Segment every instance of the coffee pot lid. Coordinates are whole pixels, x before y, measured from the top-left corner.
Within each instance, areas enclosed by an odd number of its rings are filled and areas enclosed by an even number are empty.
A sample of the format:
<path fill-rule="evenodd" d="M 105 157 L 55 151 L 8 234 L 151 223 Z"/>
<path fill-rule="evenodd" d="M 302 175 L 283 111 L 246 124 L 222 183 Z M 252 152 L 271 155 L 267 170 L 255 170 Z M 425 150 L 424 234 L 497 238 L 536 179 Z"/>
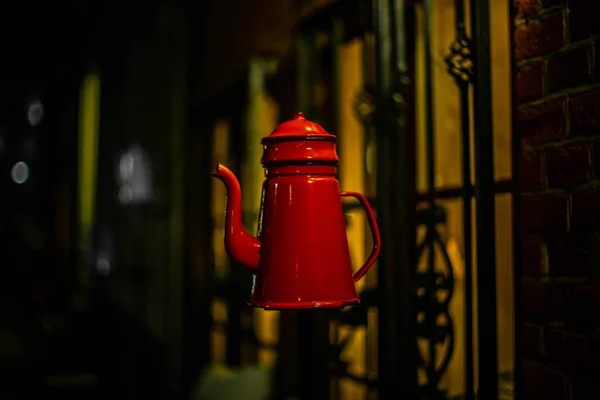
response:
<path fill-rule="evenodd" d="M 293 117 L 292 119 L 282 123 L 268 136 L 264 138 L 262 142 L 281 139 L 322 139 L 335 140 L 336 136 L 328 133 L 324 128 L 315 122 L 307 120 L 302 112 L 293 113 Z"/>

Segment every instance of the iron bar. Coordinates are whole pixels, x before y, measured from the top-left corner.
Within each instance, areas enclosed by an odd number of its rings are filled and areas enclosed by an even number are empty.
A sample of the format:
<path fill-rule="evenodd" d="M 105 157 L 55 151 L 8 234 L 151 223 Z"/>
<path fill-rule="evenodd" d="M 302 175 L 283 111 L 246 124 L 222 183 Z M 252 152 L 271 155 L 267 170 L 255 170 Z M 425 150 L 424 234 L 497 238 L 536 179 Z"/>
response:
<path fill-rule="evenodd" d="M 376 181 L 374 173 L 371 167 L 372 163 L 368 154 L 370 147 L 376 145 L 373 120 L 374 110 L 374 58 L 373 54 L 374 48 L 373 37 L 371 29 L 371 15 L 370 4 L 366 1 L 358 0 L 358 7 L 359 12 L 358 29 L 362 35 L 363 43 L 360 60 L 362 67 L 362 89 L 357 98 L 362 100 L 354 103 L 356 115 L 362 123 L 363 133 L 363 159 L 362 166 L 364 174 L 363 179 L 365 197 L 376 197 Z M 366 379 L 377 374 L 377 365 L 380 348 L 377 342 L 377 330 L 368 325 L 374 325 L 373 319 L 369 320 L 369 306 L 377 306 L 377 300 L 368 302 L 366 297 L 372 297 L 376 298 L 377 294 L 376 290 L 377 274 L 368 274 L 366 277 L 365 288 L 360 294 L 362 308 L 359 320 L 366 326 L 365 343 L 365 363 Z M 364 251 L 369 251 L 372 245 L 372 239 L 369 233 L 368 228 L 365 224 L 363 231 L 366 239 L 363 246 Z M 372 393 L 376 391 L 378 386 L 378 378 L 369 379 L 367 399 L 372 398 Z M 374 200 L 369 203 L 374 205 Z"/>
<path fill-rule="evenodd" d="M 429 200 L 432 207 L 434 200 L 433 196 L 435 189 L 435 157 L 434 140 L 435 136 L 433 124 L 434 115 L 433 98 L 432 65 L 433 65 L 431 43 L 431 29 L 429 24 L 431 17 L 431 0 L 424 0 L 423 5 L 424 14 L 423 21 L 423 26 L 425 61 L 425 98 L 426 128 L 426 148 L 427 170 L 427 187 L 430 198 Z"/>
<path fill-rule="evenodd" d="M 475 72 L 473 84 L 475 172 L 476 228 L 478 308 L 478 361 L 479 375 L 478 398 L 491 399 L 498 397 L 497 313 L 496 306 L 496 275 L 494 165 L 492 112 L 490 31 L 490 0 L 470 1 L 471 26 L 473 31 L 473 57 Z"/>
<path fill-rule="evenodd" d="M 396 329 L 395 310 L 398 304 L 394 301 L 393 289 L 390 285 L 389 277 L 394 277 L 390 271 L 396 268 L 396 256 L 393 252 L 393 233 L 391 224 L 392 212 L 394 205 L 390 196 L 377 196 L 378 217 L 382 239 L 382 247 L 378 265 L 378 285 L 382 298 L 378 315 L 378 343 L 384 343 L 388 346 L 387 351 L 380 351 L 378 361 L 379 395 L 381 400 L 393 399 L 395 393 L 400 393 L 394 371 L 399 374 L 398 362 L 397 357 L 400 338 L 396 337 Z M 384 188 L 389 188 L 390 170 L 389 165 L 390 157 L 388 151 L 390 145 L 385 100 L 391 91 L 390 59 L 391 55 L 391 30 L 389 18 L 389 0 L 373 0 L 373 26 L 375 38 L 376 85 L 377 89 L 375 101 L 375 123 L 377 146 L 377 173 L 376 177 L 378 191 Z"/>
<path fill-rule="evenodd" d="M 298 397 L 302 400 L 308 400 L 315 397 L 314 394 L 314 382 L 313 375 L 311 371 L 312 368 L 311 355 L 314 350 L 312 349 L 314 324 L 314 320 L 311 311 L 302 310 L 297 312 L 298 318 L 298 326 L 299 330 L 298 335 L 299 338 L 298 343 L 298 382 L 303 383 L 298 386 L 299 390 Z"/>
<path fill-rule="evenodd" d="M 342 82 L 341 81 L 341 71 L 342 67 L 341 62 L 342 41 L 344 32 L 344 21 L 337 17 L 332 19 L 331 24 L 331 64 L 333 68 L 331 79 L 331 100 L 333 104 L 333 110 L 334 118 L 332 118 L 328 127 L 330 131 L 337 135 L 337 142 L 336 146 L 339 157 L 343 157 L 341 145 L 345 138 L 339 127 L 339 123 L 342 107 L 342 100 L 340 96 Z M 338 179 L 341 179 L 342 175 L 341 168 L 338 168 Z"/>
<path fill-rule="evenodd" d="M 416 315 L 412 312 L 414 291 L 411 284 L 413 276 L 416 229 L 414 207 L 414 136 L 411 126 L 399 124 L 402 120 L 392 107 L 396 95 L 407 97 L 410 93 L 395 92 L 393 67 L 401 55 L 395 54 L 393 42 L 397 37 L 392 29 L 404 32 L 407 27 L 406 15 L 393 15 L 393 0 L 374 0 L 372 4 L 375 39 L 376 102 L 375 125 L 377 164 L 376 172 L 377 192 L 386 194 L 377 196 L 377 207 L 382 239 L 381 253 L 378 265 L 378 287 L 381 295 L 378 316 L 378 342 L 385 348 L 380 348 L 378 364 L 379 388 L 379 400 L 416 397 L 416 347 L 414 329 Z"/>
<path fill-rule="evenodd" d="M 513 284 L 514 302 L 513 306 L 514 314 L 514 343 L 513 392 L 513 397 L 518 400 L 522 399 L 521 393 L 522 383 L 522 365 L 521 360 L 523 360 L 522 333 L 523 314 L 522 309 L 523 299 L 522 285 L 521 244 L 522 246 L 520 231 L 520 207 L 519 180 L 515 178 L 512 187 L 512 219 L 513 241 L 512 245 L 513 251 Z M 512 177 L 520 177 L 521 145 L 521 141 L 512 138 Z M 511 88 L 515 88 L 517 72 L 517 61 L 513 55 L 512 51 L 508 51 L 508 57 L 510 58 L 511 74 Z M 509 19 L 509 32 L 515 32 L 515 24 L 517 8 L 507 3 Z M 512 100 L 512 115 L 517 116 L 517 106 L 518 102 Z M 511 120 L 511 132 L 516 132 L 515 125 L 515 120 Z"/>
<path fill-rule="evenodd" d="M 436 200 L 441 200 L 462 199 L 465 192 L 470 198 L 474 198 L 474 185 L 469 184 L 465 187 L 453 187 L 437 189 L 433 191 L 433 196 L 428 192 L 422 193 L 424 192 L 415 193 L 417 203 L 426 202 L 432 197 Z M 494 194 L 507 194 L 513 192 L 513 187 L 515 184 L 512 179 L 507 179 L 503 180 L 499 180 L 494 183 Z M 361 209 L 360 204 L 349 203 L 344 205 L 345 210 Z M 375 199 L 371 198 L 369 200 L 370 204 L 375 204 Z"/>
<path fill-rule="evenodd" d="M 470 189 L 471 172 L 470 149 L 470 129 L 469 106 L 469 95 L 468 86 L 460 89 L 460 106 L 462 138 L 462 166 L 463 192 L 462 197 L 463 207 L 464 273 L 465 307 L 465 341 L 466 345 L 465 352 L 465 400 L 474 400 L 474 362 L 473 339 L 473 293 L 472 270 L 473 266 L 472 203 L 472 199 L 473 195 Z"/>
<path fill-rule="evenodd" d="M 432 197 L 437 200 L 444 199 L 449 199 L 462 198 L 466 193 L 470 198 L 474 197 L 475 191 L 475 186 L 469 183 L 467 185 L 459 187 L 453 187 L 436 189 L 432 192 L 418 193 L 417 198 L 420 203 L 426 201 Z M 495 194 L 511 193 L 513 185 L 513 179 L 506 179 L 504 180 L 499 180 L 493 183 L 493 190 Z"/>
<path fill-rule="evenodd" d="M 332 80 L 333 84 L 332 92 L 334 107 L 334 114 L 332 130 L 337 136 L 337 149 L 339 157 L 343 157 L 342 148 L 341 144 L 345 139 L 343 134 L 340 130 L 339 122 L 342 108 L 342 100 L 340 95 L 342 83 L 341 73 L 342 65 L 342 57 L 341 53 L 342 49 L 342 43 L 344 32 L 344 21 L 337 16 L 332 18 L 331 25 L 332 58 L 333 72 Z M 332 379 L 330 383 L 330 397 L 335 400 L 340 398 L 340 379 Z M 335 338 L 339 335 L 339 327 L 336 322 L 329 322 L 334 325 Z M 338 168 L 338 180 L 341 181 L 343 174 L 341 168 Z"/>
<path fill-rule="evenodd" d="M 423 27 L 425 62 L 425 93 L 426 135 L 426 150 L 428 203 L 431 210 L 435 210 L 435 149 L 434 145 L 435 135 L 433 123 L 435 119 L 433 100 L 433 73 L 432 68 L 433 64 L 432 55 L 431 36 L 432 0 L 424 0 L 423 5 Z M 437 319 L 438 313 L 434 310 L 437 303 L 437 291 L 433 284 L 426 287 L 427 304 L 425 308 L 424 323 L 429 334 L 428 341 L 428 359 L 425 364 L 425 370 L 427 378 L 427 383 L 424 389 L 428 399 L 439 398 L 438 380 L 436 376 L 436 342 L 434 338 L 437 327 Z M 435 213 L 431 212 L 425 222 L 428 234 L 425 240 L 431 239 L 427 249 L 427 268 L 426 273 L 428 282 L 435 283 L 435 242 L 432 236 L 436 230 Z"/>
<path fill-rule="evenodd" d="M 420 218 L 421 223 L 427 224 L 427 231 L 425 237 L 417 248 L 417 260 L 423 254 L 426 247 L 431 248 L 438 245 L 442 254 L 447 275 L 442 272 L 434 272 L 417 273 L 416 281 L 420 289 L 426 289 L 425 293 L 430 295 L 418 298 L 418 310 L 431 314 L 431 316 L 426 316 L 424 323 L 419 324 L 420 331 L 417 336 L 425 338 L 435 345 L 448 341 L 443 357 L 439 363 L 433 358 L 424 362 L 428 371 L 428 381 L 426 390 L 427 394 L 435 398 L 441 397 L 441 392 L 437 387 L 443 375 L 449 364 L 454 351 L 454 330 L 452 320 L 449 311 L 449 304 L 452 299 L 454 288 L 454 270 L 450 257 L 445 248 L 445 244 L 435 226 L 431 229 L 431 220 L 435 221 L 435 224 L 447 222 L 446 211 L 438 205 L 433 209 L 428 209 L 420 213 L 425 215 Z M 441 300 L 436 295 L 442 290 L 448 294 Z M 437 321 L 440 316 L 445 318 L 446 324 L 438 325 Z M 437 297 L 432 301 L 430 293 L 434 293 Z"/>
<path fill-rule="evenodd" d="M 465 400 L 475 400 L 474 375 L 473 322 L 473 291 L 472 272 L 473 264 L 472 205 L 471 164 L 470 133 L 470 109 L 469 94 L 470 82 L 457 78 L 460 100 L 460 112 L 462 159 L 462 181 L 463 189 L 462 193 L 463 211 L 464 268 L 465 314 Z M 456 31 L 456 43 L 466 43 L 468 39 L 466 34 L 464 0 L 455 0 Z"/>
<path fill-rule="evenodd" d="M 301 30 L 298 41 L 298 79 L 297 92 L 298 97 L 297 101 L 298 105 L 297 108 L 309 116 L 314 114 L 313 100 L 314 98 L 314 65 L 316 61 L 315 53 L 315 35 L 313 31 L 306 32 Z M 312 336 L 312 317 L 304 312 L 295 313 L 298 329 L 297 336 L 297 355 L 298 365 L 296 373 L 298 382 L 303 382 L 303 385 L 298 385 L 298 391 L 297 396 L 302 400 L 310 398 L 310 385 L 311 381 L 310 366 L 310 344 Z"/>
<path fill-rule="evenodd" d="M 330 379 L 327 373 L 327 361 L 328 355 L 324 348 L 329 346 L 329 321 L 321 314 L 303 310 L 293 314 L 298 323 L 297 340 L 297 357 L 298 361 L 297 382 L 303 383 L 298 388 L 298 396 L 301 400 L 328 397 Z M 300 75 L 298 81 L 298 111 L 303 111 L 309 119 L 316 120 L 321 113 L 315 101 L 316 86 L 322 72 L 319 68 L 320 53 L 317 44 L 317 32 L 313 29 L 306 28 L 300 34 L 298 46 L 298 70 Z M 292 313 L 286 313 L 291 317 Z"/>

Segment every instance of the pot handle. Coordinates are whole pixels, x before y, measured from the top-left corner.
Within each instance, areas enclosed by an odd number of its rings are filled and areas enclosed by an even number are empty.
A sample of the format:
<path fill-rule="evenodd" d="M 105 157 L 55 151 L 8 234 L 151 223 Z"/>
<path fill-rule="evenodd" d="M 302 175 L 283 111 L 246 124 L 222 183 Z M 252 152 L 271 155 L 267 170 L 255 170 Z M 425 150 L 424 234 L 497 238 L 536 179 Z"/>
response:
<path fill-rule="evenodd" d="M 359 268 L 354 274 L 353 278 L 354 282 L 359 281 L 368 271 L 378 258 L 380 252 L 381 242 L 380 234 L 378 224 L 374 213 L 366 197 L 360 193 L 356 192 L 341 192 L 341 197 L 353 197 L 357 199 L 363 207 L 367 215 L 369 225 L 373 241 L 373 248 L 364 265 Z"/>

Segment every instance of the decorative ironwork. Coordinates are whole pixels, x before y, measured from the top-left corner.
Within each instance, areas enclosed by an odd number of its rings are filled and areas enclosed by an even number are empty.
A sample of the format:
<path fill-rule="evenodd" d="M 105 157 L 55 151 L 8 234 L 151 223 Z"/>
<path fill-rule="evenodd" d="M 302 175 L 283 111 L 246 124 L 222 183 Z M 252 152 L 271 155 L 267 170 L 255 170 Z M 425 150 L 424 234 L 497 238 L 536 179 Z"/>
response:
<path fill-rule="evenodd" d="M 409 105 L 404 94 L 407 83 L 402 83 L 409 79 L 407 76 L 402 75 L 398 81 L 398 82 L 395 86 L 395 91 L 391 95 L 391 105 L 390 110 L 391 114 L 390 119 L 395 120 L 398 126 L 402 128 L 406 127 L 407 120 L 406 118 L 408 114 L 409 109 Z"/>
<path fill-rule="evenodd" d="M 373 388 L 376 383 L 380 398 L 415 398 L 416 376 L 414 358 L 415 338 L 428 343 L 428 350 L 418 355 L 418 368 L 424 371 L 428 381 L 418 388 L 422 398 L 430 400 L 445 398 L 440 382 L 449 365 L 454 349 L 455 333 L 448 307 L 454 295 L 454 271 L 440 229 L 447 221 L 446 210 L 435 202 L 443 197 L 463 199 L 465 330 L 465 400 L 474 400 L 472 268 L 473 264 L 472 221 L 478 222 L 477 237 L 479 265 L 492 265 L 494 250 L 490 241 L 493 230 L 493 205 L 489 203 L 491 179 L 481 172 L 486 168 L 492 172 L 491 162 L 480 163 L 475 172 L 483 179 L 476 179 L 477 187 L 471 184 L 470 145 L 471 107 L 469 103 L 469 91 L 471 84 L 480 98 L 489 98 L 489 42 L 489 5 L 489 0 L 470 3 L 472 40 L 466 35 L 465 5 L 463 0 L 455 0 L 456 37 L 445 60 L 449 72 L 454 78 L 460 90 L 462 151 L 462 181 L 459 188 L 446 191 L 440 190 L 435 186 L 435 112 L 431 29 L 433 0 L 423 1 L 424 14 L 418 27 L 410 2 L 377 0 L 370 3 L 372 21 L 368 24 L 374 38 L 373 52 L 363 50 L 365 72 L 374 67 L 374 75 L 365 73 L 365 87 L 353 98 L 354 113 L 365 127 L 366 137 L 376 142 L 376 186 L 387 194 L 377 199 L 378 216 L 384 221 L 410 221 L 406 224 L 384 224 L 382 234 L 385 241 L 379 264 L 377 289 L 361 293 L 361 305 L 346 312 L 331 314 L 330 318 L 334 323 L 347 329 L 333 342 L 329 370 L 332 377 L 349 378 Z M 425 76 L 425 91 L 427 192 L 417 195 L 415 200 L 410 195 L 414 187 L 414 120 L 409 107 L 414 106 L 414 46 L 413 35 L 422 27 L 424 32 Z M 369 303 L 378 307 L 378 339 L 380 344 L 395 343 L 393 348 L 378 352 L 378 381 L 349 373 L 347 363 L 339 357 L 359 327 L 367 326 Z M 316 72 L 308 68 L 315 65 L 314 50 L 304 52 L 300 99 L 310 99 L 308 88 L 315 87 Z M 488 132 L 491 119 L 486 113 L 474 113 L 476 134 L 487 134 L 484 143 L 474 145 L 486 154 L 478 153 L 478 160 L 492 159 L 488 148 L 492 135 Z M 491 378 L 495 364 L 492 354 L 488 357 L 480 352 L 479 358 L 486 371 L 486 393 L 497 392 Z M 489 324 L 496 314 L 479 317 L 479 336 L 485 331 L 491 335 L 485 340 L 490 346 L 495 337 L 495 325 Z M 425 201 L 429 207 L 418 212 L 418 222 L 414 224 L 413 201 Z M 415 225 L 426 228 L 425 234 L 415 249 Z M 471 202 L 475 195 L 478 199 L 478 217 L 474 218 Z M 479 211 L 480 198 L 488 207 Z M 425 262 L 426 268 L 417 269 L 419 261 Z M 491 327 L 482 330 L 484 319 Z M 487 270 L 483 275 L 490 278 L 493 274 Z M 309 46 L 316 47 L 312 35 Z M 307 100 L 303 107 L 314 107 Z M 355 206 L 345 205 L 347 212 Z M 496 306 L 490 299 L 488 307 Z M 339 45 L 334 39 L 332 47 Z"/>
<path fill-rule="evenodd" d="M 464 0 L 455 0 L 456 38 L 450 49 L 450 53 L 446 59 L 449 73 L 454 77 L 459 89 L 462 160 L 462 187 L 461 194 L 463 206 L 464 270 L 465 278 L 464 282 L 465 320 L 464 326 L 466 347 L 465 352 L 465 389 L 464 396 L 465 400 L 475 400 L 474 369 L 473 328 L 473 285 L 472 281 L 473 253 L 472 228 L 473 214 L 471 205 L 473 193 L 471 181 L 471 162 L 470 158 L 471 150 L 470 140 L 471 134 L 471 123 L 469 95 L 469 86 L 474 82 L 474 63 L 472 57 L 474 44 L 469 38 L 466 31 L 465 4 Z"/>
<path fill-rule="evenodd" d="M 450 54 L 445 59 L 450 74 L 453 75 L 459 85 L 469 84 L 471 82 L 473 75 L 473 62 L 471 58 L 472 51 L 471 50 L 471 40 L 465 36 L 456 39 L 450 47 Z"/>
<path fill-rule="evenodd" d="M 431 122 L 435 119 L 434 106 L 432 43 L 431 36 L 432 0 L 424 2 L 424 17 L 423 22 L 425 54 L 425 111 L 427 116 L 425 134 L 426 138 L 427 186 L 427 208 L 417 211 L 417 225 L 426 227 L 425 238 L 417 245 L 416 266 L 417 297 L 416 302 L 417 321 L 416 334 L 417 338 L 428 343 L 427 358 L 423 355 L 419 346 L 420 369 L 424 369 L 427 382 L 419 387 L 426 399 L 438 399 L 445 398 L 445 394 L 439 387 L 440 380 L 448 366 L 454 350 L 454 331 L 453 322 L 449 314 L 449 304 L 452 299 L 454 287 L 454 270 L 443 241 L 437 229 L 438 225 L 447 223 L 445 208 L 435 203 L 435 173 L 436 169 L 435 156 L 435 125 Z M 436 269 L 436 246 L 443 257 L 441 272 Z M 427 258 L 426 272 L 418 271 L 419 262 L 425 254 Z M 461 67 L 460 58 L 453 55 L 449 60 Z"/>
<path fill-rule="evenodd" d="M 375 108 L 375 96 L 373 88 L 367 87 L 362 90 L 355 96 L 354 103 L 354 110 L 358 119 L 361 121 L 363 125 L 368 126 L 373 125 L 374 121 Z"/>
<path fill-rule="evenodd" d="M 357 117 L 364 126 L 373 126 L 376 109 L 375 102 L 375 91 L 371 88 L 365 88 L 356 95 L 354 101 L 354 110 Z M 404 82 L 409 77 L 403 76 L 402 81 L 399 85 L 395 85 L 398 89 L 393 92 L 390 97 L 391 103 L 389 110 L 392 120 L 399 119 L 401 125 L 404 125 L 404 120 L 409 107 L 405 97 L 402 93 L 402 89 L 405 83 Z"/>
<path fill-rule="evenodd" d="M 437 387 L 450 362 L 454 349 L 454 332 L 452 319 L 449 313 L 449 304 L 452 298 L 454 289 L 454 275 L 453 266 L 437 227 L 440 224 L 445 224 L 447 220 L 446 210 L 441 206 L 437 204 L 432 208 L 426 208 L 418 212 L 418 224 L 427 226 L 426 233 L 423 239 L 417 246 L 417 261 L 428 255 L 427 270 L 416 274 L 417 294 L 416 306 L 417 316 L 417 338 L 427 340 L 429 349 L 427 358 L 420 351 L 420 367 L 425 369 L 427 382 L 421 389 L 429 396 L 440 397 L 444 394 Z M 439 273 L 436 269 L 434 254 L 437 246 L 443 258 L 443 271 Z M 438 355 L 441 346 L 441 362 Z"/>
<path fill-rule="evenodd" d="M 372 307 L 377 306 L 377 298 L 378 294 L 375 289 L 367 289 L 362 291 L 359 295 L 361 302 L 360 306 L 354 307 L 347 311 L 342 313 L 336 312 L 331 312 L 331 320 L 335 322 L 340 326 L 350 327 L 347 333 L 340 337 L 332 343 L 331 361 L 328 368 L 331 376 L 338 379 L 343 378 L 347 378 L 358 383 L 366 385 L 370 391 L 377 386 L 377 380 L 367 376 L 355 375 L 348 370 L 348 362 L 344 361 L 341 356 L 346 347 L 352 340 L 358 328 L 368 325 L 368 310 Z"/>

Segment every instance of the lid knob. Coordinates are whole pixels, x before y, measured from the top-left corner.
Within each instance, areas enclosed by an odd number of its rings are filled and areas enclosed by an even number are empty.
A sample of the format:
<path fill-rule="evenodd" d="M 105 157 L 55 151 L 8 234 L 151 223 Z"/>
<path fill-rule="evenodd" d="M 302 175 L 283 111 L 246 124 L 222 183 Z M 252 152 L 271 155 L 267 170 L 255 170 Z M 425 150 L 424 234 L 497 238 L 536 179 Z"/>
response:
<path fill-rule="evenodd" d="M 318 124 L 305 118 L 305 115 L 301 112 L 294 112 L 292 119 L 291 119 L 282 123 L 268 136 L 262 139 L 267 141 L 280 139 L 284 139 L 288 140 L 292 138 L 300 140 L 317 138 L 322 139 L 335 140 L 335 136 L 328 133 Z"/>

